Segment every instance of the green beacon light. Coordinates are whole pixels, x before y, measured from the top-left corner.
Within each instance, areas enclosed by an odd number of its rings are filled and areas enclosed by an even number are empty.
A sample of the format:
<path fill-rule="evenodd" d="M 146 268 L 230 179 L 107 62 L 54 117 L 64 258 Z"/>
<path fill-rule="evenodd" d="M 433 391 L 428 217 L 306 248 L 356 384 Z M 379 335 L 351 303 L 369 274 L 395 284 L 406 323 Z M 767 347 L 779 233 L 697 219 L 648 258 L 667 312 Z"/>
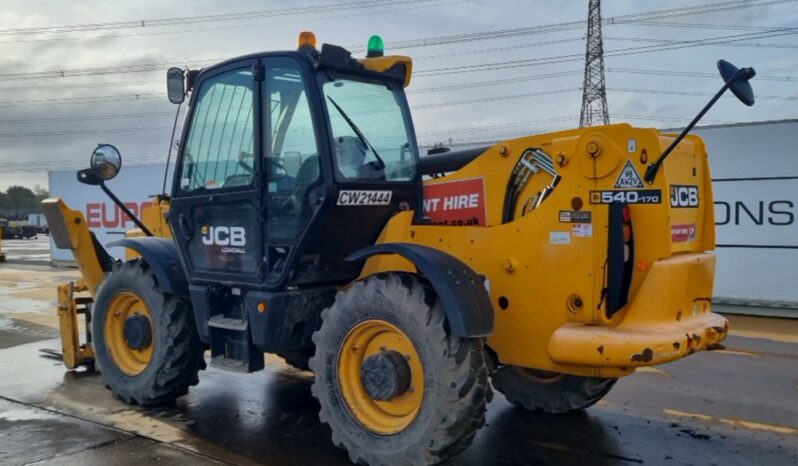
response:
<path fill-rule="evenodd" d="M 384 45 L 383 41 L 381 37 L 377 35 L 373 35 L 368 39 L 367 52 L 367 58 L 378 57 L 382 57 L 384 54 Z"/>

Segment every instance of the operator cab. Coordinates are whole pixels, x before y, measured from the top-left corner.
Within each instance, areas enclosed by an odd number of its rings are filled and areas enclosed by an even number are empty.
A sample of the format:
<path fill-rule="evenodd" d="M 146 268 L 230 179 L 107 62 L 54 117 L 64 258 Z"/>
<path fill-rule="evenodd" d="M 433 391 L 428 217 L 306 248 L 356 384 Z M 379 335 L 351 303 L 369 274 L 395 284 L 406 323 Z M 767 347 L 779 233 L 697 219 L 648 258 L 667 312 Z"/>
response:
<path fill-rule="evenodd" d="M 302 33 L 297 51 L 255 54 L 230 60 L 197 72 L 174 68 L 167 73 L 170 101 L 180 104 L 187 92 L 191 92 L 173 183 L 169 218 L 188 276 L 198 283 L 234 282 L 275 290 L 290 286 L 346 283 L 358 276 L 362 264 L 344 261 L 348 255 L 375 242 L 387 220 L 399 210 L 417 210 L 422 194 L 417 144 L 403 87 L 409 83 L 411 60 L 403 56 L 382 56 L 382 50 L 370 50 L 368 59 L 356 60 L 344 48 L 326 44 L 317 52 L 312 34 Z"/>

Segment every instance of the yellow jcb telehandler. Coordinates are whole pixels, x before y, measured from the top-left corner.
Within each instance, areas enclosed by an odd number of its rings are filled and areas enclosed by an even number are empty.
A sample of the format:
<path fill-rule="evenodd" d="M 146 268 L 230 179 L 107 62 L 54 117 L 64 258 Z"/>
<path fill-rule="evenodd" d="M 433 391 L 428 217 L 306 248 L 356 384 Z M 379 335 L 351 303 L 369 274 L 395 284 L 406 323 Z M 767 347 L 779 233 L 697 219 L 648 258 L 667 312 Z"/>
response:
<path fill-rule="evenodd" d="M 343 48 L 325 43 L 319 52 L 313 34 L 302 33 L 297 50 L 246 55 L 200 70 L 169 69 L 167 76 L 168 99 L 178 105 L 190 94 L 170 196 L 160 195 L 139 220 L 127 212 L 140 228 L 110 245 L 127 249 L 127 260 L 113 260 L 88 229 L 83 214 L 52 198 L 43 204 L 56 246 L 72 250 L 84 279 L 59 290 L 64 360 L 68 368 L 94 363 L 115 397 L 144 406 L 171 401 L 196 384 L 209 348 L 211 366 L 250 373 L 264 368 L 264 353 L 277 353 L 291 364 L 314 372 L 312 391 L 335 444 L 346 449 L 354 462 L 376 465 L 434 464 L 450 460 L 468 446 L 484 420 L 492 386 L 523 409 L 560 413 L 587 408 L 605 396 L 619 377 L 631 375 L 636 368 L 674 361 L 726 338 L 727 320 L 710 311 L 715 262 L 714 212 L 707 155 L 701 139 L 686 134 L 727 88 L 750 106 L 755 98 L 748 82 L 755 71 L 718 62 L 725 85 L 685 131 L 677 135 L 620 124 L 521 137 L 483 148 L 420 157 L 404 89 L 410 83 L 412 62 L 408 56 L 384 56 L 381 38 L 371 37 L 366 58 L 356 59 Z M 122 157 L 112 145 L 100 145 L 79 180 L 100 186 L 126 212 L 126 208 L 103 183 L 118 173 Z M 77 311 L 91 318 L 87 330 L 92 344 L 80 344 L 77 331 Z M 77 290 L 86 290 L 91 297 L 75 298 Z"/>

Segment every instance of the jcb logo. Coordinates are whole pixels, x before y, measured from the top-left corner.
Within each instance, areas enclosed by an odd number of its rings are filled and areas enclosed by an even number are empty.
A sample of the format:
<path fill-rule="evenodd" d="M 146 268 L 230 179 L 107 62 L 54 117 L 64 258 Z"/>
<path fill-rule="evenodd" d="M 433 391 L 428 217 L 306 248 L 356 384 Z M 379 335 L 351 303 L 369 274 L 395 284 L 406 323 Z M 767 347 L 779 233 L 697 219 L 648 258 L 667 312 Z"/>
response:
<path fill-rule="evenodd" d="M 242 247 L 246 245 L 246 230 L 242 227 L 212 226 L 206 225 L 202 227 L 202 243 L 205 245 L 231 246 Z"/>
<path fill-rule="evenodd" d="M 671 207 L 680 208 L 689 208 L 698 207 L 699 203 L 698 188 L 697 186 L 689 185 L 672 185 L 670 188 L 670 203 Z"/>

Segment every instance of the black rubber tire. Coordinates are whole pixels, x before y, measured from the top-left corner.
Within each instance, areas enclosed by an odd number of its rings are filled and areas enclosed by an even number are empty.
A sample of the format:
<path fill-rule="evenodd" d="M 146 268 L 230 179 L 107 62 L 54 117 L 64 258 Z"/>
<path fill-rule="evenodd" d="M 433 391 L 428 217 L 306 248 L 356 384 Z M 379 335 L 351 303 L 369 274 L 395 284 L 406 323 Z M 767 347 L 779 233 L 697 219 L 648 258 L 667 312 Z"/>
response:
<path fill-rule="evenodd" d="M 347 450 L 352 462 L 371 465 L 430 465 L 448 461 L 470 445 L 477 431 L 485 422 L 486 399 L 491 390 L 483 357 L 483 339 L 449 336 L 442 306 L 431 287 L 414 275 L 405 273 L 388 273 L 370 277 L 337 294 L 334 305 L 322 312 L 322 326 L 313 336 L 317 351 L 309 363 L 316 376 L 311 392 L 321 405 L 319 418 L 331 427 L 333 444 Z M 423 400 L 417 418 L 404 430 L 392 435 L 378 435 L 367 430 L 354 418 L 341 394 L 337 376 L 338 355 L 343 339 L 354 326 L 367 319 L 381 319 L 399 327 L 412 341 L 423 365 L 425 389 Z"/>
<path fill-rule="evenodd" d="M 284 359 L 287 364 L 299 370 L 306 371 L 310 371 L 309 360 L 314 355 L 314 348 L 307 348 L 309 349 L 297 350 L 288 350 L 276 353 L 280 357 Z"/>
<path fill-rule="evenodd" d="M 504 395 L 510 403 L 530 411 L 540 411 L 553 414 L 565 413 L 584 409 L 590 407 L 606 395 L 616 382 L 618 378 L 604 378 L 582 377 L 565 374 L 556 374 L 508 365 L 504 366 L 493 372 L 491 376 L 493 387 Z"/>
<path fill-rule="evenodd" d="M 143 260 L 136 259 L 122 263 L 117 263 L 101 285 L 93 305 L 92 330 L 96 367 L 101 373 L 104 381 L 115 397 L 130 404 L 148 406 L 168 403 L 188 392 L 188 388 L 199 383 L 198 372 L 206 367 L 203 344 L 199 337 L 192 310 L 182 299 L 160 291 L 154 275 Z M 150 362 L 142 372 L 134 376 L 127 375 L 116 366 L 107 349 L 105 342 L 104 323 L 109 304 L 113 296 L 122 290 L 134 293 L 143 300 L 152 315 L 152 338 L 155 346 Z"/>

